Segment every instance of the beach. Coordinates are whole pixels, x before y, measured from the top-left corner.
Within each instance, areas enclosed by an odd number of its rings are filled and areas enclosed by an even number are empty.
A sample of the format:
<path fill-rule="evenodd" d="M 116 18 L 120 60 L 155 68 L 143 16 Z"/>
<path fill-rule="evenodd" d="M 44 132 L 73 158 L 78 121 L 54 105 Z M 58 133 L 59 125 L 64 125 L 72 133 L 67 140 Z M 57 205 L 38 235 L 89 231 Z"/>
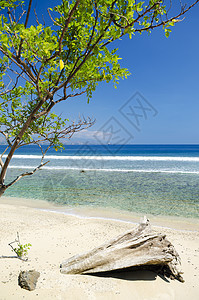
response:
<path fill-rule="evenodd" d="M 198 299 L 199 291 L 198 279 L 199 275 L 199 219 L 184 219 L 164 217 L 160 218 L 150 216 L 150 220 L 153 230 L 166 234 L 168 239 L 175 247 L 181 258 L 183 275 L 185 282 L 181 283 L 175 280 L 166 280 L 149 271 L 123 272 L 105 277 L 82 275 L 68 275 L 60 273 L 60 263 L 74 255 L 82 253 L 92 249 L 112 238 L 136 226 L 143 215 L 128 215 L 125 219 L 111 214 L 103 216 L 101 212 L 88 216 L 84 213 L 80 215 L 66 213 L 48 203 L 41 201 L 38 208 L 36 202 L 32 203 L 28 201 L 3 197 L 0 202 L 0 217 L 1 221 L 0 234 L 0 256 L 14 256 L 8 244 L 15 240 L 18 231 L 22 244 L 31 243 L 32 246 L 28 254 L 29 261 L 25 262 L 15 258 L 0 258 L 0 299 L 76 299 L 151 299 L 178 300 L 190 299 L 194 300 Z M 18 287 L 18 276 L 20 271 L 34 269 L 40 273 L 35 291 L 27 291 Z"/>

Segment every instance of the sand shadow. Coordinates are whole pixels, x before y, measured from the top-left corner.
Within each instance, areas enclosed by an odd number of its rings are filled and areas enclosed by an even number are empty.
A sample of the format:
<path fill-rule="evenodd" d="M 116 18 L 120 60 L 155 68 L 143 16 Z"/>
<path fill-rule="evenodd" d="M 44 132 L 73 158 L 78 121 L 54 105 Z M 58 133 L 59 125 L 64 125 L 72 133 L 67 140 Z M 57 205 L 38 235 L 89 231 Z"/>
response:
<path fill-rule="evenodd" d="M 169 280 L 164 276 L 152 270 L 148 270 L 142 269 L 144 270 L 139 270 L 131 268 L 127 268 L 123 270 L 110 271 L 106 272 L 94 273 L 86 274 L 89 275 L 96 276 L 98 277 L 115 278 L 123 280 L 132 281 L 155 281 L 158 276 L 164 280 L 165 282 L 169 283 Z"/>

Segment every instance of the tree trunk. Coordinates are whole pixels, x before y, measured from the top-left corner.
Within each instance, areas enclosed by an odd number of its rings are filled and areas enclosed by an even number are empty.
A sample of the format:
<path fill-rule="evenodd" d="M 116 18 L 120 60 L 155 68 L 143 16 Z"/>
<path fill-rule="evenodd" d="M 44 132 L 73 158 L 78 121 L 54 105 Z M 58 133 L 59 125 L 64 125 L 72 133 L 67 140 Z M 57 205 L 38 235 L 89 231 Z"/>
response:
<path fill-rule="evenodd" d="M 3 195 L 6 189 L 7 188 L 3 186 L 1 187 L 0 188 L 0 197 Z"/>
<path fill-rule="evenodd" d="M 179 281 L 183 282 L 183 278 L 181 277 L 181 273 L 178 269 L 180 262 L 180 257 L 171 243 L 167 240 L 165 235 L 159 234 L 151 230 L 148 219 L 144 219 L 138 227 L 123 234 L 92 250 L 84 254 L 77 255 L 64 261 L 61 265 L 61 273 L 70 274 L 84 274 L 104 272 L 124 269 L 132 267 L 138 269 L 159 269 L 161 274 L 170 278 L 179 280 Z"/>
<path fill-rule="evenodd" d="M 49 98 L 49 95 L 47 95 L 47 96 L 40 100 L 36 106 L 30 114 L 26 121 L 23 125 L 21 129 L 21 130 L 16 138 L 14 143 L 11 148 L 9 153 L 8 154 L 4 164 L 3 163 L 2 169 L 0 175 L 0 190 L 3 189 L 4 189 L 4 182 L 6 175 L 7 169 L 12 158 L 24 134 L 29 127 L 34 118 L 35 115 L 42 106 L 45 101 Z M 1 197 L 5 190 L 1 193 L 0 191 L 0 197 Z"/>

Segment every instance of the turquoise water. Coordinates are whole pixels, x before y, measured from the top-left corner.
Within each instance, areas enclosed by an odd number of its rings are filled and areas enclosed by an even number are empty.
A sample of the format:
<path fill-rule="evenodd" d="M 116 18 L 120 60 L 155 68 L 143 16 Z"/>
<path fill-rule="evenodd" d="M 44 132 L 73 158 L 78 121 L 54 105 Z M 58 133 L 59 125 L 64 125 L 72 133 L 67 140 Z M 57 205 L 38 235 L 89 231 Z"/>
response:
<path fill-rule="evenodd" d="M 127 145 L 121 148 L 118 146 L 110 146 L 106 148 L 102 146 L 69 146 L 63 153 L 57 153 L 53 151 L 48 153 L 46 160 L 50 159 L 50 163 L 44 169 L 39 171 L 32 176 L 24 178 L 6 191 L 5 196 L 10 196 L 46 200 L 51 202 L 69 207 L 79 206 L 112 207 L 120 210 L 157 215 L 165 215 L 195 218 L 199 218 L 199 146 L 195 145 L 147 145 Z M 8 171 L 8 179 L 11 180 L 17 175 L 23 172 L 30 170 L 39 164 L 39 153 L 35 147 L 27 147 L 26 149 L 17 152 Z"/>

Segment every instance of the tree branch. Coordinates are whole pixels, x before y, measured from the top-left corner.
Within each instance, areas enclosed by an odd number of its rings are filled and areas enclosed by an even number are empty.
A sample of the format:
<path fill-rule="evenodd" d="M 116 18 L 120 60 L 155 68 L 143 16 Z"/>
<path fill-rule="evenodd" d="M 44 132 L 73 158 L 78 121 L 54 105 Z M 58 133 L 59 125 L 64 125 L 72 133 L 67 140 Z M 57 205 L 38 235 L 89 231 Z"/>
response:
<path fill-rule="evenodd" d="M 26 29 L 28 21 L 30 13 L 32 2 L 32 0 L 29 0 L 28 12 L 27 13 L 25 22 L 24 26 Z M 21 39 L 20 43 L 17 57 L 19 58 L 21 55 L 22 46 L 23 42 L 23 39 Z"/>
<path fill-rule="evenodd" d="M 84 57 L 80 64 L 79 64 L 75 70 L 74 68 L 76 65 L 76 63 L 75 63 L 73 68 L 68 77 L 66 81 L 59 86 L 57 87 L 53 90 L 53 94 L 65 86 L 66 86 L 79 70 L 82 66 L 87 60 L 95 47 L 103 37 L 110 26 L 112 21 L 112 19 L 110 19 L 107 25 L 102 34 L 101 34 L 90 48 L 90 50 L 86 53 L 85 51 L 84 56 Z M 116 2 L 115 0 L 114 2 Z"/>
<path fill-rule="evenodd" d="M 62 43 L 64 36 L 65 32 L 67 31 L 68 27 L 73 15 L 77 8 L 80 2 L 80 0 L 77 0 L 75 4 L 70 12 L 68 17 L 66 21 L 65 20 L 65 24 L 60 37 L 59 39 L 59 43 L 58 44 L 59 48 L 58 52 L 55 52 L 55 54 L 51 56 L 51 57 L 46 60 L 47 62 L 51 60 L 60 55 L 62 48 Z"/>
<path fill-rule="evenodd" d="M 14 184 L 18 181 L 23 177 L 32 175 L 37 171 L 42 168 L 42 167 L 48 163 L 50 162 L 48 161 L 44 163 L 42 163 L 32 171 L 31 172 L 27 172 L 23 173 L 15 178 L 13 181 L 6 185 L 5 186 L 6 189 Z"/>
<path fill-rule="evenodd" d="M 74 97 L 79 96 L 87 92 L 86 91 L 86 90 L 83 91 L 78 93 L 66 95 L 66 93 L 64 93 L 64 96 L 53 103 L 56 104 L 67 99 L 71 97 Z"/>
<path fill-rule="evenodd" d="M 14 144 L 13 144 L 2 169 L 2 171 L 0 175 L 0 186 L 2 186 L 4 185 L 4 181 L 7 169 L 11 159 L 21 140 L 24 134 L 33 120 L 33 119 L 35 115 L 42 106 L 45 101 L 49 98 L 49 95 L 46 95 L 45 97 L 41 99 L 27 119 L 25 123 L 23 125 L 18 135 L 16 136 Z"/>
<path fill-rule="evenodd" d="M 149 27 L 145 28 L 136 29 L 135 32 L 141 32 L 146 31 L 151 29 L 151 30 L 158 27 L 166 25 L 167 23 L 171 22 L 176 19 L 177 22 L 181 21 L 179 20 L 178 19 L 187 12 L 194 6 L 199 2 L 199 0 L 197 0 L 185 10 L 184 11 L 184 7 L 182 10 L 179 14 L 174 17 L 172 17 L 169 19 L 161 22 L 161 23 L 154 25 L 150 25 Z"/>
<path fill-rule="evenodd" d="M 34 83 L 36 83 L 36 79 L 32 72 L 31 73 L 31 69 L 28 66 L 28 65 L 15 55 L 13 54 L 12 54 L 11 58 L 8 54 L 2 47 L 1 45 L 0 47 L 0 51 L 8 58 L 20 68 L 24 73 L 30 77 Z"/>

